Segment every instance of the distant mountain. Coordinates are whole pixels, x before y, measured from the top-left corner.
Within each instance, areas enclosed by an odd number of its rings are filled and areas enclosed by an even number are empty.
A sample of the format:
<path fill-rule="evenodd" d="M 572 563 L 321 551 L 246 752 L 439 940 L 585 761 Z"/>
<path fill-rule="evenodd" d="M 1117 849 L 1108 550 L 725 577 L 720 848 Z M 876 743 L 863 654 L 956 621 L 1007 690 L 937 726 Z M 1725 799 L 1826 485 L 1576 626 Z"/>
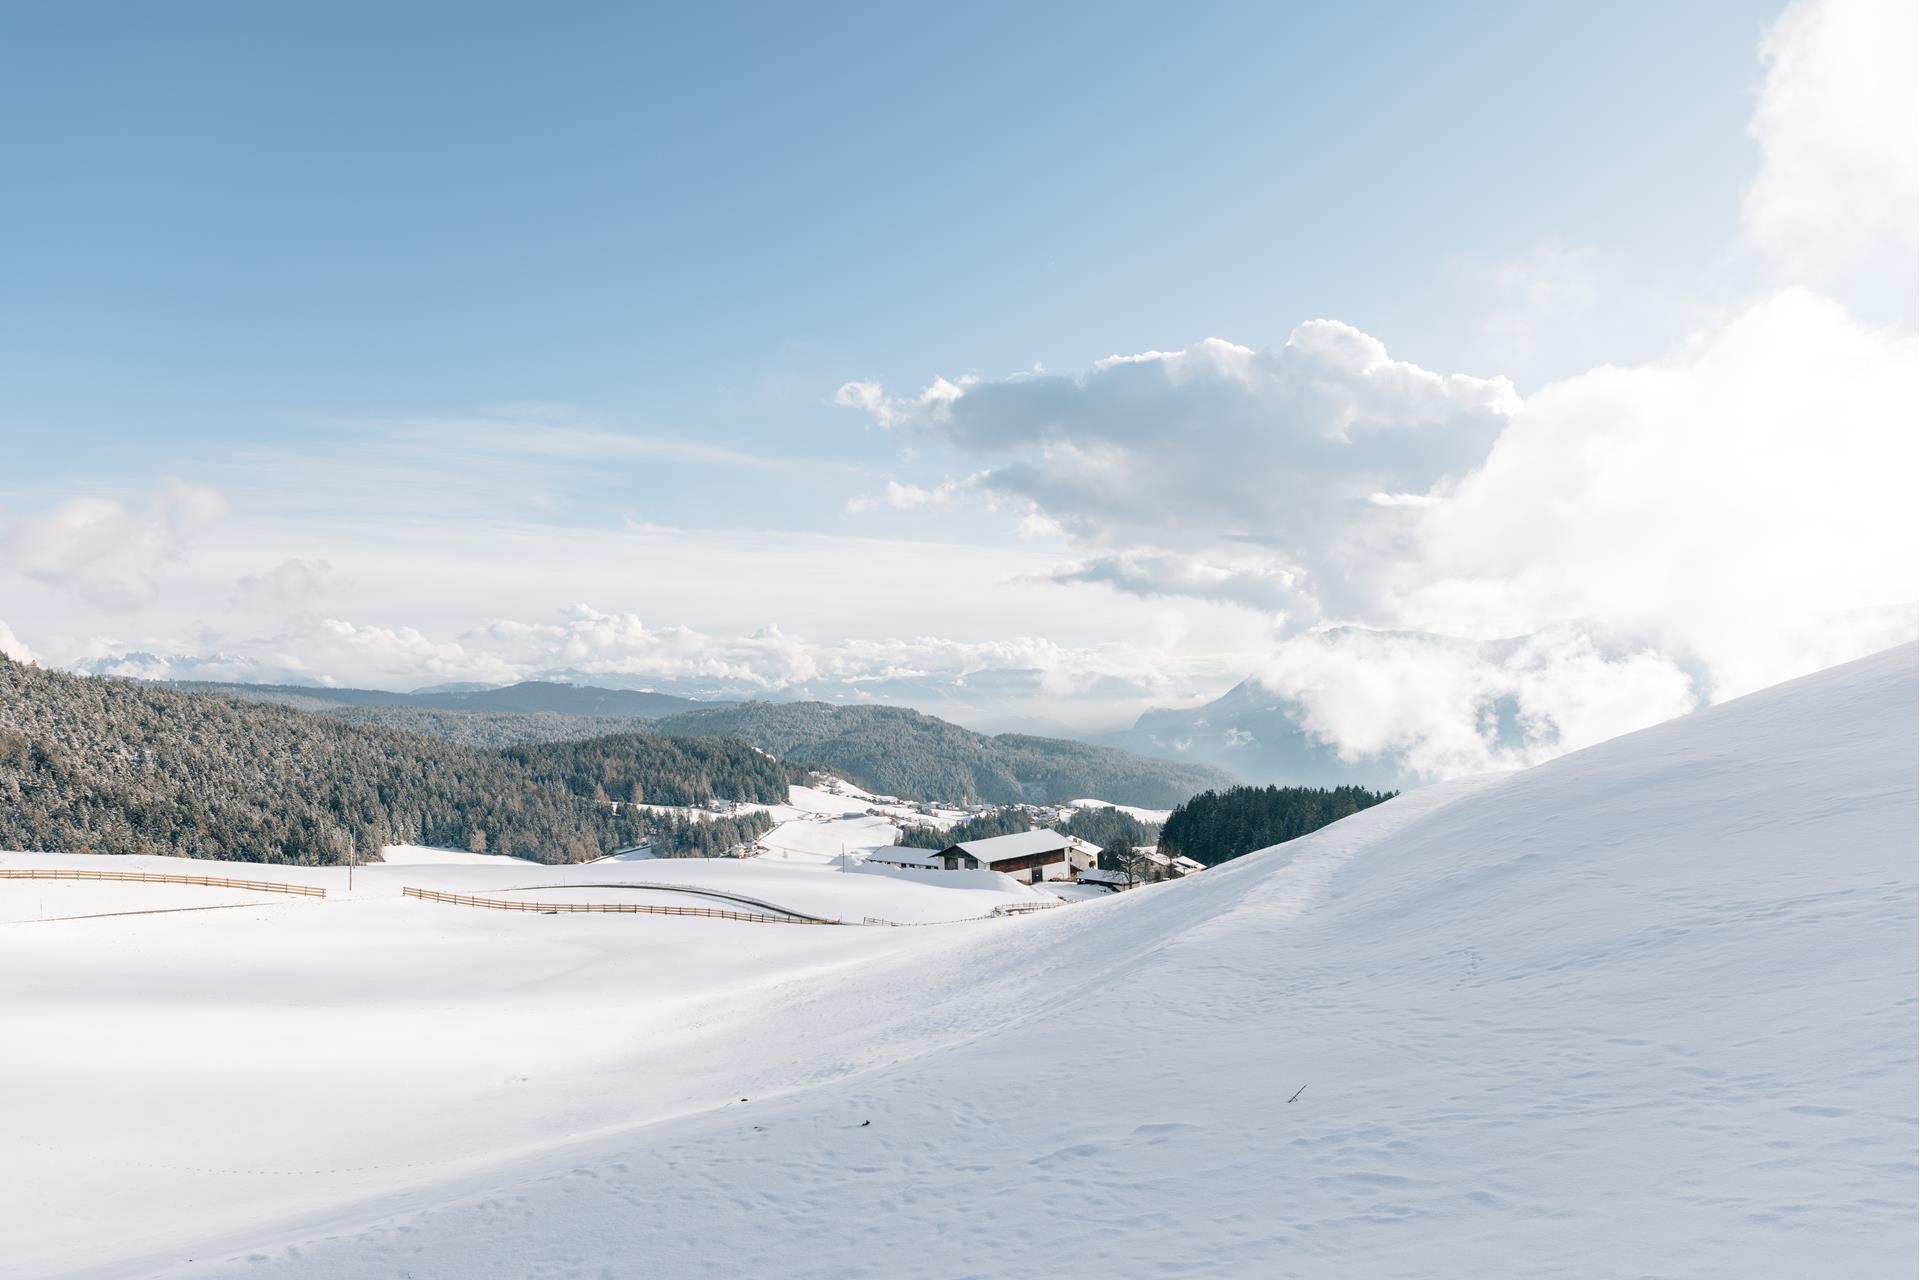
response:
<path fill-rule="evenodd" d="M 783 703 L 754 702 L 686 711 L 654 722 L 657 731 L 683 735 L 717 734 L 741 738 L 794 764 L 838 772 L 870 791 L 910 798 L 992 803 L 1055 802 L 1089 796 L 1142 807 L 1167 808 L 1203 790 L 1231 785 L 1235 778 L 1208 765 L 1149 759 L 1124 751 L 1080 742 L 1015 734 L 983 735 L 910 709 L 869 705 L 846 707 L 817 702 Z"/>
<path fill-rule="evenodd" d="M 528 681 L 505 686 L 447 685 L 407 693 L 390 691 L 310 686 L 177 682 L 172 686 L 191 691 L 215 692 L 254 701 L 275 701 L 309 710 L 328 704 L 364 707 L 408 707 L 434 710 L 508 712 L 523 714 L 554 714 L 625 719 L 648 719 L 709 705 L 689 698 L 650 691 L 606 688 L 545 681 Z"/>
<path fill-rule="evenodd" d="M 1342 762 L 1331 747 L 1307 733 L 1301 706 L 1248 678 L 1212 702 L 1190 709 L 1153 709 L 1142 714 L 1131 729 L 1097 737 L 1098 742 L 1151 757 L 1211 766 L 1247 783 L 1310 786 L 1357 785 L 1401 790 L 1413 783 L 1394 759 Z"/>

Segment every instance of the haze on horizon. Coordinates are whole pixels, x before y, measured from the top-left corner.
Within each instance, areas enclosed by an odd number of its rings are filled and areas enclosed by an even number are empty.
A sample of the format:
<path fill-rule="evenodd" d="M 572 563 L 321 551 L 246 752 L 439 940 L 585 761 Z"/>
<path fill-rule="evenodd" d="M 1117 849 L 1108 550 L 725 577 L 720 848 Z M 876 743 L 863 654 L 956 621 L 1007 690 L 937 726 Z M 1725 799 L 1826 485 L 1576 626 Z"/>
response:
<path fill-rule="evenodd" d="M 1910 497 L 1920 410 L 1915 5 L 1894 0 L 1679 5 L 1286 8 L 1002 7 L 953 23 L 877 8 L 652 15 L 627 6 L 577 6 L 570 21 L 499 7 L 17 9 L 0 19 L 0 127 L 15 198 L 0 204 L 0 652 L 64 668 L 140 676 L 400 687 L 555 675 L 708 694 L 891 700 L 978 725 L 1029 716 L 1099 730 L 1257 678 L 1347 759 L 1395 753 L 1427 777 L 1529 762 L 1914 638 L 1920 565 Z"/>

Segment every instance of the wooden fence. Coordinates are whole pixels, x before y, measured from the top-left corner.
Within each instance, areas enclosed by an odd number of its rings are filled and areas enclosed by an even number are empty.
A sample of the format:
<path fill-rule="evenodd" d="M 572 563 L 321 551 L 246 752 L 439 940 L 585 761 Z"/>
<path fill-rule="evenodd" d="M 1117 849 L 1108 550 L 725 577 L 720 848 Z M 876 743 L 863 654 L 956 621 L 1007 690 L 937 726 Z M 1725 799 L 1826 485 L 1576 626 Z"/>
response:
<path fill-rule="evenodd" d="M 840 922 L 803 917 L 740 912 L 714 908 L 673 906 L 637 903 L 564 903 L 514 900 L 453 894 L 410 887 L 403 887 L 403 896 L 427 901 L 492 909 L 550 914 L 565 913 L 621 913 L 716 918 L 759 923 L 816 924 L 836 924 Z"/>
<path fill-rule="evenodd" d="M 1021 902 L 1003 904 L 994 908 L 992 914 L 996 916 L 1010 916 L 1051 909 L 1064 905 L 1060 900 L 1049 902 Z"/>
<path fill-rule="evenodd" d="M 1064 905 L 1061 901 L 1049 902 L 1012 903 L 996 906 L 989 914 L 952 920 L 911 922 L 901 922 L 875 917 L 863 917 L 864 925 L 879 927 L 924 927 L 1000 919 L 1045 910 Z"/>
<path fill-rule="evenodd" d="M 0 868 L 0 879 L 43 880 L 77 880 L 181 884 L 238 889 L 319 898 L 326 897 L 326 889 L 304 885 L 229 878 L 121 871 L 35 868 Z"/>

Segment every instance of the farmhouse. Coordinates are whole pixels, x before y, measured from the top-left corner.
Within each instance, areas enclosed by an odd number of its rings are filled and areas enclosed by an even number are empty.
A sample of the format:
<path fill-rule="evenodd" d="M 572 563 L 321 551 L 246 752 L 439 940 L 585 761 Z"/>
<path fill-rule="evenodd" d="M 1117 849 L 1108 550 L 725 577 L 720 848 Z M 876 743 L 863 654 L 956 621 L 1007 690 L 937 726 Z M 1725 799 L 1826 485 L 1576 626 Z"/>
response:
<path fill-rule="evenodd" d="M 941 850 L 937 856 L 942 867 L 948 870 L 969 869 L 986 869 L 1009 874 L 1036 884 L 1046 880 L 1072 880 L 1077 870 L 1073 859 L 1075 842 L 1073 838 L 1051 830 L 1041 829 L 1026 832 L 959 843 Z"/>
<path fill-rule="evenodd" d="M 875 850 L 867 855 L 866 862 L 882 865 L 902 867 L 915 870 L 944 870 L 939 853 L 935 851 L 899 846 Z"/>

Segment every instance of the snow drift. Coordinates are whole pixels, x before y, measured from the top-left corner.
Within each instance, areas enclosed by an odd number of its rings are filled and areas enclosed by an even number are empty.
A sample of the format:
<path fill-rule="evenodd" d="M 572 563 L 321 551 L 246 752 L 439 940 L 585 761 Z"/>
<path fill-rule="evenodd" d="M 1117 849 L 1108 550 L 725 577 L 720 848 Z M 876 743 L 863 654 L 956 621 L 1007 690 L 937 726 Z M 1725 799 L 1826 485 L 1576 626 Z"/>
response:
<path fill-rule="evenodd" d="M 691 1014 L 671 1047 L 631 1059 L 626 1128 L 609 1120 L 605 1045 L 590 1077 L 598 1136 L 445 1165 L 444 1176 L 362 1180 L 350 1195 L 291 1179 L 247 1222 L 187 1214 L 197 1247 L 62 1251 L 22 1199 L 0 1199 L 1 1224 L 71 1274 L 474 1277 L 612 1275 L 960 1276 L 1911 1275 L 1915 1261 L 1916 650 L 1909 645 L 1517 773 L 1430 787 L 1200 877 L 1025 919 L 929 930 L 832 931 L 863 957 L 814 954 L 782 981 L 736 984 L 715 1023 Z M 532 969 L 575 976 L 587 944 L 538 918 L 515 946 L 569 949 Z M 468 1089 L 504 1133 L 520 1122 L 514 1093 Z M 593 954 L 666 936 L 628 931 Z M 499 945 L 504 925 L 448 945 Z M 386 1058 L 378 1074 L 404 1081 L 411 1064 Z M 95 1199 L 85 1213 L 111 1220 L 112 1199 Z"/>

